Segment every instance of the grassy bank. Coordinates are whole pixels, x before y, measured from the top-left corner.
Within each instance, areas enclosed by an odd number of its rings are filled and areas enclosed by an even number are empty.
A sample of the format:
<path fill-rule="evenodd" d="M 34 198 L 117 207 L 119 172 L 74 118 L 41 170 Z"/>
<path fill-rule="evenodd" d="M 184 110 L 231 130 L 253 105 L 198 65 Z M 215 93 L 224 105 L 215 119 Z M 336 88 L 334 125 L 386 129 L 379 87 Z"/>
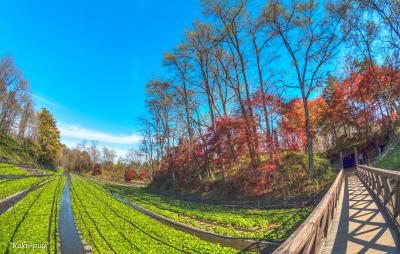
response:
<path fill-rule="evenodd" d="M 34 152 L 30 145 L 22 142 L 18 140 L 14 137 L 8 134 L 0 133 L 0 161 L 7 162 L 13 164 L 17 164 L 28 165 L 35 166 Z"/>

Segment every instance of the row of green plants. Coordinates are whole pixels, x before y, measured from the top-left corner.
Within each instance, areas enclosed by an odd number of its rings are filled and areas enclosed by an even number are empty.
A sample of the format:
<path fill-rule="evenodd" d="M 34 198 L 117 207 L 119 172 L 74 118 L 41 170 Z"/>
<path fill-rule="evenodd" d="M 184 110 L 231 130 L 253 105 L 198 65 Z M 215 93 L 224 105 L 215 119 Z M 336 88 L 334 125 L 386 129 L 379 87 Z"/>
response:
<path fill-rule="evenodd" d="M 49 169 L 43 168 L 38 169 L 38 171 L 44 174 L 58 175 L 59 176 L 64 174 L 64 168 L 60 166 L 53 169 Z"/>
<path fill-rule="evenodd" d="M 58 217 L 60 209 L 60 204 L 62 191 L 65 181 L 65 177 L 57 177 L 50 182 L 31 192 L 19 202 L 10 209 L 0 216 L 0 253 L 57 253 L 57 241 Z M 24 246 L 22 244 L 29 244 Z"/>
<path fill-rule="evenodd" d="M 76 175 L 72 175 L 71 188 L 71 196 L 74 215 L 77 224 L 85 241 L 92 246 L 93 253 L 203 253 L 236 253 L 236 250 L 222 247 L 216 244 L 206 242 L 192 235 L 176 230 L 157 221 L 137 211 L 115 198 L 105 191 L 91 184 L 90 180 Z"/>
<path fill-rule="evenodd" d="M 29 175 L 29 172 L 13 165 L 4 163 L 0 163 L 0 175 L 5 175 L 22 176 Z"/>
<path fill-rule="evenodd" d="M 49 179 L 49 177 L 28 177 L 19 179 L 11 180 L 6 180 L 0 183 L 0 200 L 20 191 L 27 189 L 31 187 Z"/>
<path fill-rule="evenodd" d="M 0 175 L 13 176 L 27 176 L 32 175 L 32 173 L 20 167 L 11 164 L 5 163 L 0 163 Z M 53 169 L 49 169 L 44 167 L 35 167 L 33 170 L 34 173 L 41 174 L 60 175 L 64 174 L 64 168 L 60 166 Z"/>
<path fill-rule="evenodd" d="M 128 200 L 147 209 L 171 219 L 202 229 L 227 236 L 274 240 L 282 240 L 287 238 L 295 229 L 308 215 L 311 211 L 312 207 L 284 209 L 262 209 L 262 210 L 230 208 L 223 206 L 190 202 L 174 199 L 159 195 L 148 193 L 141 189 L 130 187 L 119 186 L 99 181 L 92 181 L 92 183 L 118 194 Z"/>

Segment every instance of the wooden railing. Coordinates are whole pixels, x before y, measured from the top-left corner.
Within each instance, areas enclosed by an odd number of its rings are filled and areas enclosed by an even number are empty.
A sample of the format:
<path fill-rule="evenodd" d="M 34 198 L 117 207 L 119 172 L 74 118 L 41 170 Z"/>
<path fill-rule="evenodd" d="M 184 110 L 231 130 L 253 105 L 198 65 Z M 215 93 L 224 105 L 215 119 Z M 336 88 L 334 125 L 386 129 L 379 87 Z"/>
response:
<path fill-rule="evenodd" d="M 357 166 L 358 175 L 375 195 L 381 206 L 385 209 L 387 213 L 391 218 L 393 223 L 395 223 L 399 228 L 400 222 L 400 172 L 397 171 L 387 170 L 360 165 Z"/>
<path fill-rule="evenodd" d="M 292 254 L 305 253 L 303 254 L 315 253 L 319 253 L 329 231 L 336 209 L 343 181 L 343 169 L 338 175 L 328 191 L 318 205 L 308 217 L 290 237 L 273 252 L 277 254 L 283 253 Z"/>

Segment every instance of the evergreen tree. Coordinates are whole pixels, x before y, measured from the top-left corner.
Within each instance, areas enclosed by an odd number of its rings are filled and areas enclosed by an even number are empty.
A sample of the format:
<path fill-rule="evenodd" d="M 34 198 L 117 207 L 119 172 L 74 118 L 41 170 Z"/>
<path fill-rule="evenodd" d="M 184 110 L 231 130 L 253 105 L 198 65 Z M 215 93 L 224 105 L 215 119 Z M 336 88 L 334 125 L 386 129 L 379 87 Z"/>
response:
<path fill-rule="evenodd" d="M 57 129 L 55 120 L 51 114 L 47 109 L 43 108 L 38 115 L 37 138 L 39 145 L 39 163 L 43 165 L 51 167 L 55 167 L 60 156 L 61 147 L 59 130 Z"/>
<path fill-rule="evenodd" d="M 334 92 L 335 83 L 337 82 L 337 79 L 329 73 L 328 72 L 327 84 L 322 93 L 322 98 L 329 104 L 327 105 L 332 105 L 332 96 Z"/>

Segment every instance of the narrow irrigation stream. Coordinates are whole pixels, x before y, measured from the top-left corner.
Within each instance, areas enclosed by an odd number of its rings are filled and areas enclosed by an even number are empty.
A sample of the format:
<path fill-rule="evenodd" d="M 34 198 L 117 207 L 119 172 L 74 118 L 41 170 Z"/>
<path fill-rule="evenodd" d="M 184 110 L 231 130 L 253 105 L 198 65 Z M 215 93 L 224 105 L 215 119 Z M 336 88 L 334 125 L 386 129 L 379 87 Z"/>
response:
<path fill-rule="evenodd" d="M 66 173 L 67 180 L 64 189 L 62 193 L 61 206 L 59 217 L 59 227 L 61 247 L 61 253 L 85 254 L 83 243 L 82 243 L 77 232 L 73 217 L 73 213 L 71 205 L 70 192 L 70 174 Z"/>

